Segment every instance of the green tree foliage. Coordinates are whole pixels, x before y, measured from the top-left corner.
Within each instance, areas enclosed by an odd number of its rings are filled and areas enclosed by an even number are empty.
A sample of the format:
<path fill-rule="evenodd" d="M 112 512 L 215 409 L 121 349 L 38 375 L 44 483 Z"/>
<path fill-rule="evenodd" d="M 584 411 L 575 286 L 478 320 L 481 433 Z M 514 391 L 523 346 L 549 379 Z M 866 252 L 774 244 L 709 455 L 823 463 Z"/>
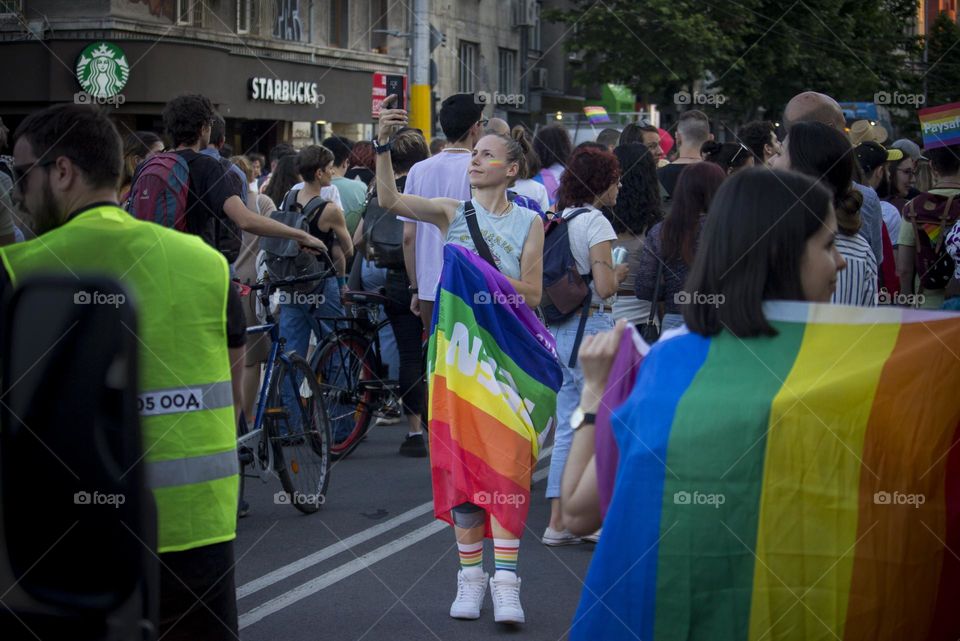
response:
<path fill-rule="evenodd" d="M 947 13 L 942 13 L 934 23 L 928 34 L 926 60 L 927 58 L 926 79 L 927 97 L 926 104 L 930 107 L 960 100 L 960 27 L 948 17 Z"/>
<path fill-rule="evenodd" d="M 909 61 L 921 59 L 918 38 L 907 33 L 918 8 L 914 0 L 653 0 L 579 0 L 571 11 L 546 11 L 545 18 L 573 26 L 567 48 L 583 52 L 586 63 L 578 78 L 584 83 L 619 82 L 631 87 L 644 99 L 662 104 L 673 102 L 673 93 L 705 86 L 726 96 L 725 110 L 744 119 L 753 118 L 761 107 L 768 115 L 778 115 L 789 98 L 802 90 L 818 90 L 843 101 L 873 101 L 875 92 L 919 90 L 919 72 Z"/>

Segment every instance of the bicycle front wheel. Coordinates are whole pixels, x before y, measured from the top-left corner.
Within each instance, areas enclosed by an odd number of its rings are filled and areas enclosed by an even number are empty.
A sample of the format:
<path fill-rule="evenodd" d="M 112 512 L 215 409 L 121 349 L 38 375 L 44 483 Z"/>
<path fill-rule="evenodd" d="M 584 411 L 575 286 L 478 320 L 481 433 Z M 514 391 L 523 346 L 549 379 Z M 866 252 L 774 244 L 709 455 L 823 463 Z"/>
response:
<path fill-rule="evenodd" d="M 317 360 L 316 373 L 324 398 L 324 405 L 330 420 L 333 439 L 331 454 L 334 460 L 345 457 L 356 447 L 368 431 L 378 401 L 376 373 L 378 369 L 370 343 L 361 335 L 352 333 L 335 333 L 327 338 L 320 347 Z"/>
<path fill-rule="evenodd" d="M 289 503 L 302 512 L 314 514 L 324 503 L 329 482 L 330 464 L 330 425 L 322 403 L 321 391 L 307 362 L 299 355 L 288 353 L 289 363 L 279 362 L 267 406 L 265 427 L 273 449 L 276 470 Z"/>

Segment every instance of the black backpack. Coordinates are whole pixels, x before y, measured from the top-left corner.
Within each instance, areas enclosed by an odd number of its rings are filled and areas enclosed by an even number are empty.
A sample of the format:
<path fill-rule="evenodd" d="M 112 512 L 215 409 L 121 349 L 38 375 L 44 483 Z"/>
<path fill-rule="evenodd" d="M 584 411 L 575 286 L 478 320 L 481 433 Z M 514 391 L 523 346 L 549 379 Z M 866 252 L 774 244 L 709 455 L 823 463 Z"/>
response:
<path fill-rule="evenodd" d="M 371 192 L 367 200 L 363 216 L 364 232 L 367 259 L 373 261 L 377 267 L 395 270 L 401 270 L 405 268 L 403 252 L 403 221 L 399 220 L 380 206 L 375 192 Z"/>
<path fill-rule="evenodd" d="M 277 281 L 289 278 L 297 278 L 324 271 L 324 265 L 316 255 L 302 249 L 296 240 L 274 237 L 261 237 L 259 245 L 264 254 L 263 262 L 270 280 Z M 291 190 L 285 197 L 281 207 L 270 214 L 272 219 L 291 227 L 309 232 L 309 223 L 321 213 L 327 202 L 320 197 L 316 197 L 309 201 L 306 206 L 301 206 L 297 201 L 298 190 Z M 297 284 L 292 287 L 293 291 L 306 292 L 314 289 L 319 285 L 317 280 Z"/>
<path fill-rule="evenodd" d="M 541 311 L 548 324 L 557 325 L 572 317 L 579 312 L 581 316 L 569 367 L 575 366 L 579 345 L 584 332 L 592 296 L 590 285 L 592 274 L 580 274 L 570 246 L 569 227 L 570 220 L 591 210 L 581 207 L 565 217 L 560 214 L 554 214 L 544 222 L 545 234 L 543 253 L 543 281 Z"/>

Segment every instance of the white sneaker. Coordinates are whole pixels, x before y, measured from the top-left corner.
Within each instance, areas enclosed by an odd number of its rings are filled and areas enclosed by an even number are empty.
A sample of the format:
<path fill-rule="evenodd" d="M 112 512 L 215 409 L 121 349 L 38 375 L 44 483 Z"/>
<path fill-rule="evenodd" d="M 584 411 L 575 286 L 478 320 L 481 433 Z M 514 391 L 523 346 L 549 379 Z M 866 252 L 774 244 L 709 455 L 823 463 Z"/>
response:
<path fill-rule="evenodd" d="M 459 619 L 479 619 L 486 590 L 488 574 L 484 573 L 478 576 L 468 576 L 462 569 L 458 572 L 457 595 L 450 609 L 450 616 Z"/>
<path fill-rule="evenodd" d="M 594 533 L 593 534 L 582 537 L 582 540 L 586 542 L 594 543 L 594 544 L 598 543 L 602 532 L 602 528 Z"/>
<path fill-rule="evenodd" d="M 519 594 L 521 579 L 511 572 L 503 572 L 500 579 L 495 577 L 490 579 L 490 585 L 494 609 L 495 623 L 512 623 L 517 624 L 526 622 L 520 601 Z"/>
<path fill-rule="evenodd" d="M 555 530 L 548 526 L 541 540 L 544 545 L 551 546 L 559 546 L 579 544 L 582 543 L 582 539 L 574 535 L 567 530 L 561 531 Z"/>

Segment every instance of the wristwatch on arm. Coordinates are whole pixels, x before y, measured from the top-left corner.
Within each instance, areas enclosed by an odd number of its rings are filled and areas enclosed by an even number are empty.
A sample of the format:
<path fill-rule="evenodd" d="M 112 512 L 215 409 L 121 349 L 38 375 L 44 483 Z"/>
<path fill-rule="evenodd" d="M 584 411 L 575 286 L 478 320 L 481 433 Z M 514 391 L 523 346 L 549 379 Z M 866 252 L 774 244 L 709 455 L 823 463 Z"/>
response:
<path fill-rule="evenodd" d="M 596 423 L 596 413 L 592 412 L 584 412 L 582 407 L 578 406 L 571 416 L 570 421 L 571 430 L 576 431 L 581 427 L 588 424 L 593 425 Z"/>

